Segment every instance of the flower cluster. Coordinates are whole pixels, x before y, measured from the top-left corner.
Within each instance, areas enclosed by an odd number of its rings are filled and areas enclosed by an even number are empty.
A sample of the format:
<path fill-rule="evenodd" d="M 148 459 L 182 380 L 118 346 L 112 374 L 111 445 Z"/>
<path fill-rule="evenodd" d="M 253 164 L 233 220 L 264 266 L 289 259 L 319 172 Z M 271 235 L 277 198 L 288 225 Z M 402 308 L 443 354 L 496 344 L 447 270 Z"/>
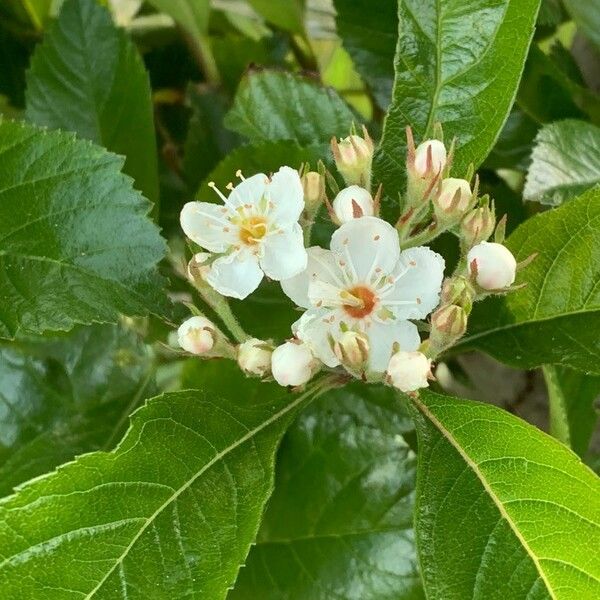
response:
<path fill-rule="evenodd" d="M 262 173 L 245 178 L 238 172 L 239 182 L 224 194 L 211 184 L 223 203 L 191 202 L 182 207 L 181 227 L 194 246 L 188 276 L 228 329 L 238 331 L 236 345 L 205 316 L 197 314 L 182 324 L 178 332 L 180 347 L 194 355 L 233 357 L 248 376 L 273 379 L 283 386 L 304 386 L 319 370 L 336 371 L 369 382 L 385 382 L 407 393 L 428 386 L 433 361 L 465 334 L 472 303 L 490 294 L 512 290 L 518 264 L 503 243 L 504 223 L 496 224 L 493 202 L 486 196 L 479 198 L 477 180 L 450 177 L 454 144 L 448 149 L 440 139 L 429 139 L 415 147 L 411 130 L 407 130 L 407 184 L 398 221 L 393 225 L 378 216 L 382 189 L 372 192 L 373 143 L 365 128 L 360 136 L 355 131 L 343 140 L 332 139 L 332 153 L 336 168 L 347 187 L 339 189 L 336 178 L 320 162 L 318 171 L 281 167 L 272 177 Z M 289 339 L 280 344 L 247 336 L 240 328 L 224 297 L 243 299 L 255 291 L 265 276 L 280 283 L 282 290 L 303 313 L 291 327 Z M 444 279 L 445 260 L 425 245 L 444 231 L 452 231 L 460 238 L 462 258 L 453 274 Z M 312 223 L 323 204 L 336 227 L 327 249 L 309 244 Z M 420 331 L 430 332 L 422 341 Z M 487 241 L 495 231 L 495 242 Z"/>

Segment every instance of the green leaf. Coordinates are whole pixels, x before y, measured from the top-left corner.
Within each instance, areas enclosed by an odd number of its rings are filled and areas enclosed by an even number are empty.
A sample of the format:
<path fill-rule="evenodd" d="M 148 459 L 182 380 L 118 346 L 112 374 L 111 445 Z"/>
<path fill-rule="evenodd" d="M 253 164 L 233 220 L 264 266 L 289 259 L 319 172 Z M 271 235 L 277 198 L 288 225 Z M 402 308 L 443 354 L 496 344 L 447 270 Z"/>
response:
<path fill-rule="evenodd" d="M 361 383 L 355 383 L 341 390 L 333 391 L 303 412 L 285 436 L 278 456 L 276 486 L 255 544 L 228 600 L 329 600 L 333 598 L 359 598 L 363 600 L 414 600 L 424 598 L 417 569 L 412 523 L 414 493 L 415 457 L 402 436 L 413 432 L 412 422 L 403 411 L 397 395 L 389 388 L 366 387 Z"/>
<path fill-rule="evenodd" d="M 582 2 L 581 0 L 564 0 L 564 7 L 581 30 L 596 46 L 600 48 L 600 0 L 586 0 Z"/>
<path fill-rule="evenodd" d="M 255 536 L 264 505 L 272 488 L 275 449 L 290 419 L 309 400 L 310 394 L 292 396 L 276 385 L 245 379 L 235 364 L 219 361 L 205 364 L 206 372 L 204 389 L 166 394 L 150 401 L 132 416 L 131 428 L 114 452 L 88 454 L 29 484 L 0 504 L 0 584 L 5 600 L 48 597 L 57 600 L 79 597 L 108 599 L 137 598 L 223 598 L 233 582 Z"/>
<path fill-rule="evenodd" d="M 398 30 L 398 19 L 397 0 L 380 0 L 375 11 L 371 0 L 335 0 L 337 30 L 345 48 L 352 58 L 357 70 L 370 88 L 379 106 L 385 111 L 391 102 L 394 77 L 394 59 Z"/>
<path fill-rule="evenodd" d="M 303 34 L 305 28 L 304 24 L 305 10 L 305 0 L 280 0 L 276 3 L 271 0 L 249 0 L 250 5 L 268 22 L 277 27 L 290 32 L 298 34 Z"/>
<path fill-rule="evenodd" d="M 178 24 L 189 32 L 196 39 L 201 39 L 205 37 L 208 31 L 210 11 L 210 4 L 209 0 L 148 0 L 148 2 L 158 10 L 170 16 Z"/>
<path fill-rule="evenodd" d="M 115 322 L 120 312 L 131 315 L 168 312 L 168 306 L 155 265 L 165 254 L 165 245 L 156 228 L 147 217 L 149 203 L 131 187 L 131 180 L 120 172 L 123 160 L 86 141 L 75 140 L 72 134 L 45 131 L 31 125 L 6 121 L 0 123 L 0 337 L 12 336 L 18 331 L 36 333 L 48 330 L 69 330 L 77 323 Z"/>
<path fill-rule="evenodd" d="M 267 141 L 294 140 L 301 146 L 310 146 L 329 141 L 332 136 L 347 136 L 355 117 L 351 110 L 335 91 L 321 86 L 309 79 L 283 72 L 275 72 L 263 71 L 249 74 L 240 85 L 232 108 L 225 118 L 226 126 L 248 138 L 252 144 Z"/>
<path fill-rule="evenodd" d="M 528 172 L 524 192 L 525 199 L 539 202 L 549 205 L 556 206 L 600 182 L 600 128 L 583 121 L 567 120 L 550 124 L 542 128 L 536 138 L 536 143 L 532 156 L 532 162 Z"/>
<path fill-rule="evenodd" d="M 62 7 L 58 20 L 51 26 L 33 55 L 30 69 L 27 74 L 26 118 L 36 124 L 56 129 L 66 129 L 126 157 L 124 171 L 134 178 L 137 186 L 152 203 L 158 203 L 157 155 L 149 80 L 139 54 L 124 32 L 113 25 L 109 12 L 94 0 L 67 0 Z"/>
<path fill-rule="evenodd" d="M 598 422 L 598 412 L 594 405 L 600 397 L 600 377 L 589 376 L 573 370 L 554 366 L 546 365 L 543 369 L 545 379 L 548 390 L 550 411 L 550 431 L 552 435 L 571 448 L 580 456 L 584 456 L 587 452 L 592 435 Z"/>
<path fill-rule="evenodd" d="M 511 599 L 594 600 L 600 596 L 600 556 L 596 550 L 600 545 L 600 481 L 570 450 L 532 426 L 496 407 L 426 392 L 414 402 L 419 444 L 416 520 L 418 547 L 427 597 L 431 600 L 498 600 Z"/>
<path fill-rule="evenodd" d="M 78 328 L 69 334 L 47 338 L 28 338 L 0 347 L 0 495 L 6 495 L 18 484 L 47 472 L 80 454 L 100 449 L 109 449 L 122 437 L 128 416 L 152 390 L 150 354 L 135 333 L 120 326 L 96 325 Z"/>
<path fill-rule="evenodd" d="M 595 374 L 600 374 L 600 256 L 600 188 L 596 188 L 556 209 L 537 215 L 524 223 L 507 239 L 507 244 L 519 262 L 534 253 L 540 253 L 531 264 L 518 274 L 517 283 L 527 283 L 526 287 L 503 298 L 495 297 L 476 304 L 469 320 L 469 333 L 454 347 L 457 351 L 475 347 L 512 366 L 530 368 L 548 364 L 559 364 Z"/>
<path fill-rule="evenodd" d="M 482 0 L 466 3 L 462 0 L 424 3 L 420 0 L 400 0 L 399 5 L 399 35 L 394 64 L 396 75 L 391 106 L 387 116 L 375 168 L 374 182 L 383 182 L 386 195 L 396 201 L 398 194 L 403 192 L 405 177 L 406 125 L 412 126 L 417 142 L 432 135 L 435 122 L 443 123 L 445 139 L 457 138 L 458 144 L 454 165 L 456 176 L 464 176 L 470 163 L 479 166 L 492 148 L 511 109 L 534 27 L 540 0 Z"/>

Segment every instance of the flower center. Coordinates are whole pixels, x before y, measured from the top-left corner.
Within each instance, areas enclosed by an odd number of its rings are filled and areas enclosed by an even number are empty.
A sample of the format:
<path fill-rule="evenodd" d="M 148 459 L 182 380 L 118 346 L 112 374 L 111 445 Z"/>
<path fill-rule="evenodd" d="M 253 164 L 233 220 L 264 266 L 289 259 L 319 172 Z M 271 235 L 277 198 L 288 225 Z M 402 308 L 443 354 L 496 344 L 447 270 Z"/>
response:
<path fill-rule="evenodd" d="M 253 245 L 258 243 L 267 233 L 267 223 L 265 218 L 261 216 L 250 216 L 252 217 L 247 217 L 240 222 L 240 238 L 243 243 L 247 245 Z"/>
<path fill-rule="evenodd" d="M 344 299 L 348 299 L 348 303 L 343 305 L 344 310 L 353 318 L 362 318 L 368 316 L 373 310 L 377 301 L 375 294 L 368 288 L 364 286 L 357 286 L 344 292 Z"/>

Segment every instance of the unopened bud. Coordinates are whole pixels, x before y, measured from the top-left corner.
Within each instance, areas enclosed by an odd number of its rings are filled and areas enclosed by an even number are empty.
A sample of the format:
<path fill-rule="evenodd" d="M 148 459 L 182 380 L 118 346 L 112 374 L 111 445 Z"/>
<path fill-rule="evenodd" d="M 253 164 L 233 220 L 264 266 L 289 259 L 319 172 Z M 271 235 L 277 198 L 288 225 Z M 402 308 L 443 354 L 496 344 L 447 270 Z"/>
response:
<path fill-rule="evenodd" d="M 369 341 L 365 334 L 353 331 L 346 331 L 341 336 L 338 341 L 333 344 L 333 350 L 336 356 L 344 366 L 354 371 L 358 371 L 362 370 L 368 361 L 369 351 Z"/>
<path fill-rule="evenodd" d="M 247 374 L 264 377 L 270 373 L 271 365 L 271 358 L 273 351 L 272 347 L 265 341 L 256 338 L 252 338 L 239 345 L 237 358 L 239 367 Z"/>
<path fill-rule="evenodd" d="M 201 252 L 194 255 L 188 264 L 187 273 L 188 277 L 192 282 L 197 281 L 204 279 L 204 275 L 209 269 L 208 265 L 206 264 L 211 255 L 210 253 Z"/>
<path fill-rule="evenodd" d="M 446 149 L 442 141 L 435 140 L 427 140 L 420 144 L 415 150 L 413 168 L 417 175 L 423 178 L 429 178 L 434 177 L 441 173 L 446 166 L 447 154 Z"/>
<path fill-rule="evenodd" d="M 357 185 L 352 185 L 340 191 L 335 198 L 333 202 L 333 209 L 334 215 L 339 224 L 343 224 L 355 218 L 359 218 L 363 216 L 374 216 L 374 202 L 370 193 L 365 189 Z"/>
<path fill-rule="evenodd" d="M 325 178 L 319 173 L 315 171 L 308 171 L 302 176 L 301 181 L 303 186 L 305 206 L 307 211 L 312 212 L 322 203 L 325 197 Z"/>
<path fill-rule="evenodd" d="M 431 331 L 430 338 L 434 346 L 445 347 L 453 343 L 465 334 L 467 327 L 467 313 L 462 307 L 454 304 L 450 304 L 441 307 L 432 314 L 431 321 Z"/>
<path fill-rule="evenodd" d="M 468 252 L 467 259 L 471 276 L 481 288 L 492 291 L 506 288 L 513 284 L 515 279 L 517 264 L 515 258 L 509 250 L 501 244 L 493 242 L 487 242 L 483 241 L 475 246 Z"/>
<path fill-rule="evenodd" d="M 389 383 L 398 389 L 403 392 L 412 392 L 424 387 L 428 387 L 428 379 L 431 375 L 431 362 L 425 355 L 417 351 L 413 352 L 399 351 L 391 356 L 387 371 L 386 378 Z"/>
<path fill-rule="evenodd" d="M 338 141 L 333 137 L 331 144 L 332 151 L 337 168 L 339 172 L 343 177 L 347 185 L 357 184 L 366 187 L 370 187 L 371 172 L 374 147 L 373 142 L 368 134 L 367 130 L 363 126 L 363 133 L 364 137 L 354 134 Z"/>
<path fill-rule="evenodd" d="M 188 352 L 198 355 L 207 353 L 212 349 L 215 343 L 216 328 L 210 320 L 202 316 L 194 316 L 185 321 L 177 330 L 179 346 Z"/>
<path fill-rule="evenodd" d="M 471 313 L 474 291 L 471 285 L 467 279 L 459 276 L 460 277 L 446 279 L 442 287 L 441 298 L 442 304 L 452 304 L 457 305 L 463 308 L 467 314 Z"/>
<path fill-rule="evenodd" d="M 457 222 L 465 213 L 468 209 L 472 201 L 473 196 L 469 182 L 464 179 L 452 178 L 447 178 L 442 180 L 434 200 L 434 204 L 438 219 L 444 221 L 453 221 Z"/>
<path fill-rule="evenodd" d="M 271 369 L 273 377 L 278 384 L 282 386 L 298 386 L 303 385 L 309 381 L 315 370 L 316 360 L 308 346 L 301 342 L 289 341 L 277 347 L 273 352 L 271 358 Z"/>
<path fill-rule="evenodd" d="M 465 216 L 460 226 L 460 236 L 465 248 L 470 248 L 477 244 L 488 239 L 494 231 L 496 221 L 494 208 L 487 205 L 473 209 Z"/>

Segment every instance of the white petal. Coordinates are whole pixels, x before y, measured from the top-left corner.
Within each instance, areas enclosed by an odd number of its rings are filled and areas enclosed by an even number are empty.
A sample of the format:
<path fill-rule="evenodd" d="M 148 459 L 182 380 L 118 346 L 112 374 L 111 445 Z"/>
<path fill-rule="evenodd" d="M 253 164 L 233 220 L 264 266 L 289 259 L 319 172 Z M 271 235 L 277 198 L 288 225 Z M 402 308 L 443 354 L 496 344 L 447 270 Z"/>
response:
<path fill-rule="evenodd" d="M 309 282 L 316 279 L 340 287 L 344 286 L 341 279 L 341 274 L 331 251 L 323 249 L 319 247 L 312 247 L 307 249 L 308 260 L 306 269 L 291 279 L 282 280 L 281 285 L 284 292 L 289 298 L 299 306 L 305 308 L 309 308 L 311 304 L 308 294 Z"/>
<path fill-rule="evenodd" d="M 223 295 L 240 299 L 244 299 L 258 287 L 263 277 L 263 273 L 259 266 L 256 256 L 248 252 L 234 252 L 217 259 L 211 266 L 205 277 L 206 281 L 218 292 Z"/>
<path fill-rule="evenodd" d="M 393 352 L 394 343 L 398 343 L 401 351 L 413 351 L 417 350 L 420 344 L 420 339 L 417 327 L 409 321 L 399 320 L 397 321 L 389 321 L 385 323 L 380 323 L 373 321 L 366 330 L 369 340 L 370 351 L 369 352 L 369 366 L 371 370 L 378 372 L 385 372 L 387 368 Z"/>
<path fill-rule="evenodd" d="M 269 178 L 263 173 L 259 173 L 243 180 L 232 189 L 227 199 L 227 204 L 235 209 L 240 206 L 249 205 L 256 208 L 264 194 L 265 195 Z"/>
<path fill-rule="evenodd" d="M 329 341 L 330 334 L 336 340 L 340 337 L 341 333 L 340 326 L 340 312 L 328 309 L 315 309 L 313 308 L 306 311 L 299 320 L 292 325 L 292 330 L 297 337 L 309 346 L 314 355 L 318 358 L 326 365 L 330 367 L 334 367 L 340 364 L 331 347 Z"/>
<path fill-rule="evenodd" d="M 285 227 L 297 222 L 304 207 L 304 193 L 300 177 L 298 171 L 289 167 L 285 166 L 280 168 L 278 172 L 274 174 L 267 189 L 272 206 L 269 217 L 276 225 Z"/>
<path fill-rule="evenodd" d="M 389 309 L 400 319 L 419 319 L 424 318 L 438 305 L 445 265 L 444 259 L 438 254 L 426 247 L 418 247 L 408 249 L 402 252 L 396 268 L 391 276 L 398 278 L 393 288 L 383 296 L 381 303 Z"/>
<path fill-rule="evenodd" d="M 302 228 L 297 223 L 290 229 L 277 231 L 266 236 L 261 243 L 264 253 L 260 261 L 261 267 L 266 275 L 272 279 L 279 281 L 293 277 L 305 270 L 307 265 L 307 253 L 304 247 Z"/>
<path fill-rule="evenodd" d="M 347 222 L 334 232 L 331 242 L 331 249 L 339 260 L 347 263 L 346 268 L 355 283 L 370 283 L 391 272 L 396 264 L 400 253 L 398 233 L 390 224 L 376 217 L 363 217 Z"/>
<path fill-rule="evenodd" d="M 236 228 L 228 220 L 229 210 L 222 205 L 202 202 L 190 202 L 184 205 L 180 215 L 180 221 L 182 229 L 187 237 L 204 248 L 212 252 L 224 252 L 237 241 Z"/>

